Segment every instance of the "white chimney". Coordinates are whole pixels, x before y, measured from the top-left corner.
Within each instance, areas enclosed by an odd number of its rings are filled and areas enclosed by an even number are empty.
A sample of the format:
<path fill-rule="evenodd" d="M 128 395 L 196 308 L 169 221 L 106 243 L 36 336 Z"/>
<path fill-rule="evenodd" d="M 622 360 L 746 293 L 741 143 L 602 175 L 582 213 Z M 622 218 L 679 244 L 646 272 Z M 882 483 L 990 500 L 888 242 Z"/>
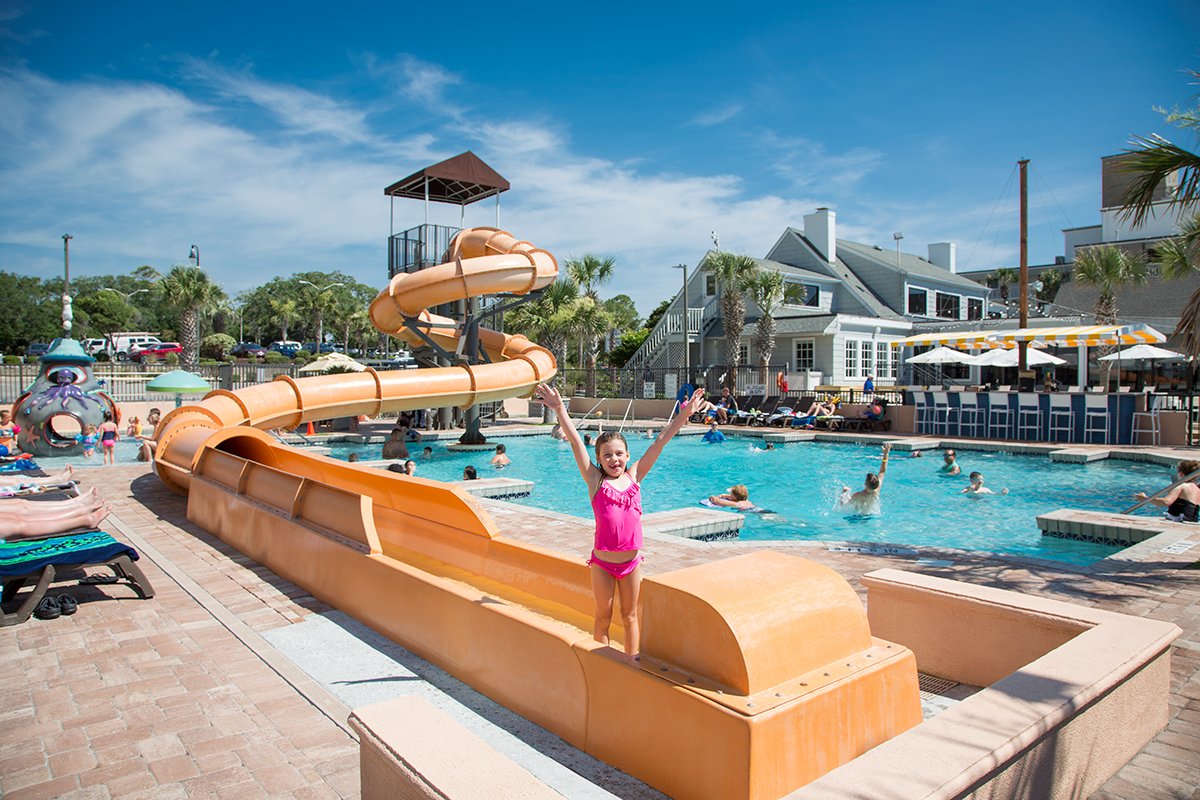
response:
<path fill-rule="evenodd" d="M 951 273 L 956 273 L 956 244 L 952 242 L 942 242 L 928 244 L 928 259 L 930 263 L 943 268 L 947 270 Z"/>
<path fill-rule="evenodd" d="M 828 208 L 818 208 L 813 214 L 804 216 L 804 236 L 829 263 L 836 263 L 836 213 Z"/>

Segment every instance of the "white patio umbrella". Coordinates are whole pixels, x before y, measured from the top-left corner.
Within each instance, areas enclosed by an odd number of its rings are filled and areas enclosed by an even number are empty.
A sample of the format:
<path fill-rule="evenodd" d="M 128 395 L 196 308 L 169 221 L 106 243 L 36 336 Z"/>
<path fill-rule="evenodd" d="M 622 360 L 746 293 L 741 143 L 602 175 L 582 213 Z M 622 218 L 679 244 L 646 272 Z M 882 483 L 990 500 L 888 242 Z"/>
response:
<path fill-rule="evenodd" d="M 366 366 L 352 358 L 340 352 L 333 352 L 313 360 L 299 369 L 300 373 L 319 373 L 335 367 L 342 367 L 357 372 L 366 371 Z"/>
<path fill-rule="evenodd" d="M 998 349 L 989 351 L 973 358 L 970 363 L 977 366 L 1014 367 L 1018 366 L 1019 356 L 1017 349 L 1005 350 Z M 1058 365 L 1066 363 L 1066 360 L 1040 350 L 1030 348 L 1027 352 L 1027 366 L 1035 366 Z"/>
<path fill-rule="evenodd" d="M 974 357 L 964 352 L 947 347 L 941 346 L 924 353 L 910 357 L 905 362 L 911 364 L 936 364 L 959 363 L 968 364 L 973 363 Z"/>
<path fill-rule="evenodd" d="M 1145 361 L 1164 360 L 1180 360 L 1186 358 L 1184 354 L 1148 344 L 1138 344 L 1099 358 L 1098 361 L 1117 362 L 1119 371 L 1121 361 L 1139 361 L 1143 362 L 1139 371 L 1139 386 L 1144 383 L 1141 377 L 1141 372 L 1144 371 Z"/>

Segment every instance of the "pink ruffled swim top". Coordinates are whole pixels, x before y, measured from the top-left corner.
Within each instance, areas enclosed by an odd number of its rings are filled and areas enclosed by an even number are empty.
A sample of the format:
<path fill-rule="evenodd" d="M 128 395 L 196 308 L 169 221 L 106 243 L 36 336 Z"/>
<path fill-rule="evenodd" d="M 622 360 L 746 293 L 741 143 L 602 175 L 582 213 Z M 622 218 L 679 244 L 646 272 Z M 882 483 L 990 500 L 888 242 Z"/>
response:
<path fill-rule="evenodd" d="M 599 488 L 591 499 L 596 523 L 594 549 L 601 551 L 619 552 L 642 549 L 643 539 L 641 522 L 642 508 L 639 483 L 633 482 L 622 491 L 614 489 L 609 480 L 602 480 Z"/>

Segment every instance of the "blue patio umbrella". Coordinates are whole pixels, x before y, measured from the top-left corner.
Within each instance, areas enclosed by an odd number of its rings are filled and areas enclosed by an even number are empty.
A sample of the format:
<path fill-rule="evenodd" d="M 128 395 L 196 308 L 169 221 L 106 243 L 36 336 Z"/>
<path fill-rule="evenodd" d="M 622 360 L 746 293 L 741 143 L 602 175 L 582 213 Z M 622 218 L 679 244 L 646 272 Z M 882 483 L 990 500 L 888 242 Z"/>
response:
<path fill-rule="evenodd" d="M 207 393 L 212 390 L 211 385 L 203 378 L 185 370 L 175 370 L 161 374 L 146 384 L 146 391 L 165 393 L 172 393 L 176 395 L 175 407 L 180 407 L 183 394 Z"/>

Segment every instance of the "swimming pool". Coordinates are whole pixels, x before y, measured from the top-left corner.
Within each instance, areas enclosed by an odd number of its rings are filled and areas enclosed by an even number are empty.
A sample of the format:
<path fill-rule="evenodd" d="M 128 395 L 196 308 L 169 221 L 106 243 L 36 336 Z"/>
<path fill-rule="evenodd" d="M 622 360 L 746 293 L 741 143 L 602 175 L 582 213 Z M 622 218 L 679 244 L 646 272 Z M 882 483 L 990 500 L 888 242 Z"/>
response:
<path fill-rule="evenodd" d="M 1059 463 L 1042 456 L 959 450 L 962 477 L 942 477 L 940 452 L 913 459 L 903 452 L 893 452 L 882 495 L 881 514 L 869 517 L 849 516 L 834 505 L 843 483 L 860 489 L 866 472 L 879 469 L 879 446 L 811 442 L 779 445 L 772 451 L 757 451 L 758 440 L 731 438 L 722 445 L 707 445 L 692 436 L 676 438 L 664 451 L 643 488 L 644 508 L 650 512 L 697 505 L 701 499 L 741 482 L 748 486 L 752 502 L 777 513 L 767 516 L 748 513 L 739 537 L 746 540 L 855 541 L 985 551 L 1085 564 L 1115 553 L 1119 547 L 1042 536 L 1035 522 L 1036 515 L 1063 508 L 1120 511 L 1132 504 L 1131 493 L 1138 488 L 1154 491 L 1174 480 L 1173 467 L 1136 462 L 1108 460 L 1087 465 Z M 428 461 L 418 457 L 425 444 L 410 445 L 419 476 L 440 480 L 460 480 L 464 465 L 475 465 L 481 478 L 493 475 L 534 481 L 533 495 L 515 502 L 591 519 L 589 502 L 568 445 L 545 436 L 495 438 L 506 445 L 512 464 L 499 472 L 490 468 L 490 452 L 456 453 L 445 449 L 446 442 L 431 442 L 435 455 Z M 984 472 L 987 485 L 997 491 L 1009 487 L 1010 495 L 971 499 L 961 494 L 970 471 Z M 344 459 L 354 451 L 364 459 L 378 459 L 381 445 L 334 444 L 332 456 Z M 630 436 L 630 451 L 640 456 L 650 441 Z"/>

